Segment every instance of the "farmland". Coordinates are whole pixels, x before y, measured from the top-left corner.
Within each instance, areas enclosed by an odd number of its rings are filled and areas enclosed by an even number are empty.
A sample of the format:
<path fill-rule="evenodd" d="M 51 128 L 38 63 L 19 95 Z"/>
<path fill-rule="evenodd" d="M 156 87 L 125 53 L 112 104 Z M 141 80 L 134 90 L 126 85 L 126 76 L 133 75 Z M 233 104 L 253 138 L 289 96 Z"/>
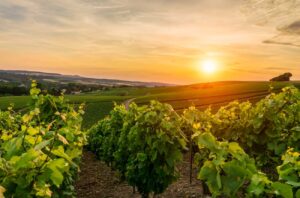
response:
<path fill-rule="evenodd" d="M 293 84 L 296 86 L 300 87 L 300 82 L 219 82 L 214 83 L 207 83 L 183 86 L 163 87 L 146 88 L 136 87 L 113 88 L 105 91 L 99 91 L 85 94 L 75 95 L 67 95 L 66 99 L 72 103 L 77 105 L 83 103 L 85 104 L 85 113 L 84 117 L 83 128 L 87 129 L 97 122 L 101 118 L 105 117 L 113 107 L 114 102 L 119 104 L 127 100 L 132 99 L 138 104 L 146 104 L 151 100 L 157 100 L 161 102 L 171 104 L 175 110 L 180 111 L 192 105 L 200 109 L 204 109 L 210 106 L 214 109 L 216 109 L 234 100 L 255 102 L 267 95 L 269 92 L 271 86 L 275 92 L 288 85 Z M 4 97 L 0 97 L 0 109 L 5 110 L 8 106 L 13 104 L 15 110 L 24 109 L 29 105 L 30 97 L 26 96 L 6 96 Z"/>
<path fill-rule="evenodd" d="M 153 101 L 142 102 L 145 106 L 130 105 L 129 107 L 119 106 L 115 107 L 108 117 L 100 122 L 90 130 L 88 149 L 104 163 L 96 165 L 100 170 L 109 165 L 129 186 L 136 187 L 142 197 L 148 197 L 152 192 L 154 195 L 163 193 L 161 197 L 201 197 L 209 193 L 213 197 L 271 197 L 298 198 L 300 191 L 298 187 L 299 177 L 299 129 L 300 114 L 299 89 L 291 87 L 280 89 L 280 83 L 270 91 L 261 89 L 259 91 L 251 90 L 222 94 L 217 91 L 212 95 L 201 98 L 200 100 L 207 99 L 204 103 L 195 106 L 201 110 L 192 107 L 188 108 L 177 107 L 179 114 L 175 113 L 170 105 Z M 83 188 L 87 183 L 81 183 L 78 187 L 80 198 L 87 194 L 92 197 L 103 196 L 110 192 L 112 197 L 118 197 L 122 192 L 122 197 L 139 197 L 131 193 L 129 188 L 122 185 L 115 185 L 100 177 L 93 177 L 88 169 L 95 169 L 90 167 L 84 170 L 83 181 L 95 183 L 96 187 Z M 165 96 L 159 100 L 170 103 L 177 102 L 182 105 L 187 98 L 174 98 Z M 106 193 L 102 191 L 97 181 L 115 190 Z M 91 153 L 87 153 L 87 158 L 93 165 L 95 162 Z M 211 99 L 212 109 L 202 111 L 201 107 L 208 106 Z M 176 182 L 172 183 L 179 173 L 180 179 Z M 232 102 L 227 105 L 233 99 L 239 99 L 241 102 Z M 189 147 L 187 154 L 185 150 L 187 143 Z M 196 176 L 203 184 L 197 183 Z M 222 108 L 218 109 L 216 104 L 220 106 L 223 102 Z M 199 99 L 193 96 L 192 100 Z M 258 86 L 253 84 L 249 87 Z M 98 173 L 103 174 L 103 170 Z"/>
<path fill-rule="evenodd" d="M 76 108 L 69 107 L 63 98 L 43 95 L 33 82 L 32 96 L 19 96 L 1 97 L 2 140 L 5 147 L 3 160 L 11 164 L 4 170 L 8 172 L 15 170 L 24 175 L 33 170 L 29 167 L 35 166 L 41 173 L 31 172 L 38 175 L 46 171 L 42 178 L 37 177 L 40 186 L 33 189 L 30 188 L 31 183 L 23 183 L 19 192 L 47 196 L 63 193 L 73 194 L 73 182 L 67 183 L 76 177 L 78 159 L 82 157 L 81 170 L 76 186 L 78 197 L 97 197 L 102 196 L 121 197 L 139 197 L 138 193 L 133 194 L 129 184 L 144 197 L 148 197 L 152 193 L 158 194 L 163 193 L 164 197 L 181 196 L 185 197 L 202 196 L 208 193 L 214 196 L 223 195 L 228 198 L 240 191 L 249 195 L 270 195 L 276 193 L 288 198 L 300 193 L 294 183 L 299 179 L 284 176 L 285 166 L 297 163 L 298 153 L 297 139 L 299 116 L 299 89 L 283 87 L 291 85 L 299 88 L 300 82 L 279 83 L 259 82 L 218 82 L 183 86 L 145 88 L 137 87 L 126 87 L 75 95 L 66 95 L 65 99 Z M 14 179 L 3 173 L 6 182 L 2 184 L 6 189 L 12 189 L 21 178 Z M 39 164 L 33 164 L 22 156 L 39 159 Z M 237 178 L 241 178 L 235 186 L 225 185 L 229 182 L 234 182 Z M 71 163 L 69 169 L 61 169 L 66 161 Z M 11 158 L 14 152 L 24 153 L 16 158 Z M 75 136 L 70 130 L 79 135 L 77 141 L 71 144 Z M 257 185 L 255 178 L 262 182 L 263 188 Z M 236 174 L 231 168 L 241 168 Z M 261 149 L 266 150 L 268 155 L 261 154 Z M 87 142 L 84 131 L 89 131 Z M 111 182 L 120 180 L 125 181 L 118 184 Z M 89 151 L 82 150 L 84 143 Z M 43 187 L 44 178 L 49 184 Z M 220 165 L 218 160 L 223 160 L 224 166 Z M 266 171 L 266 176 L 260 174 L 260 171 Z M 39 152 L 45 153 L 43 157 L 39 157 Z M 137 105 L 129 105 L 133 100 Z M 8 194 L 18 193 L 8 190 Z M 278 176 L 285 178 L 277 181 Z M 63 147 L 68 149 L 65 155 Z M 57 159 L 52 159 L 51 155 L 55 155 Z M 83 121 L 80 128 L 81 114 Z M 251 181 L 249 186 L 242 186 Z M 55 122 L 55 130 L 51 129 Z M 266 157 L 273 161 L 265 161 Z M 53 120 L 46 126 L 49 119 Z M 17 147 L 9 146 L 16 143 Z M 126 105 L 113 106 L 122 103 Z M 12 104 L 14 111 L 9 108 Z M 273 172 L 277 167 L 278 173 Z M 240 102 L 229 103 L 234 100 Z M 42 118 L 47 122 L 40 122 Z M 286 134 L 281 136 L 282 130 Z M 228 176 L 223 175 L 224 170 Z M 282 166 L 280 160 L 284 160 Z M 297 175 L 297 167 L 294 171 Z"/>

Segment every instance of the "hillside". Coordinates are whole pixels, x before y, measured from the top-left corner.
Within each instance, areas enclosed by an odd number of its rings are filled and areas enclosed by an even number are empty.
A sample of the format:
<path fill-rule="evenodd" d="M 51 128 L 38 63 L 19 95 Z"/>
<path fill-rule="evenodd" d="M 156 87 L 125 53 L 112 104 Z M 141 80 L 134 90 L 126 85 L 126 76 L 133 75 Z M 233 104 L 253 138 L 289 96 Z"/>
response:
<path fill-rule="evenodd" d="M 130 81 L 111 79 L 101 79 L 84 77 L 76 75 L 66 75 L 55 73 L 49 73 L 34 71 L 11 70 L 0 70 L 0 82 L 12 83 L 16 83 L 23 86 L 28 86 L 31 79 L 36 79 L 39 83 L 48 84 L 54 84 L 65 85 L 71 83 L 86 85 L 95 85 L 107 87 L 120 86 L 130 86 L 147 87 L 166 86 L 170 86 L 170 84 L 154 82 L 148 82 Z"/>

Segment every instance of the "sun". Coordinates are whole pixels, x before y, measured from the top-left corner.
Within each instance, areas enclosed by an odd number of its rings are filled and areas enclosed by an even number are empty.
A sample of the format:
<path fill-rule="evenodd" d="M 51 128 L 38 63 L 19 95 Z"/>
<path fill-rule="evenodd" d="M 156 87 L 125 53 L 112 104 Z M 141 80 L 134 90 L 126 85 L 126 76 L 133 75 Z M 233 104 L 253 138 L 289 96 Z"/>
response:
<path fill-rule="evenodd" d="M 201 65 L 201 69 L 204 73 L 208 74 L 212 74 L 216 72 L 217 71 L 217 67 L 218 65 L 216 61 L 211 59 L 206 59 L 205 61 L 204 59 Z"/>

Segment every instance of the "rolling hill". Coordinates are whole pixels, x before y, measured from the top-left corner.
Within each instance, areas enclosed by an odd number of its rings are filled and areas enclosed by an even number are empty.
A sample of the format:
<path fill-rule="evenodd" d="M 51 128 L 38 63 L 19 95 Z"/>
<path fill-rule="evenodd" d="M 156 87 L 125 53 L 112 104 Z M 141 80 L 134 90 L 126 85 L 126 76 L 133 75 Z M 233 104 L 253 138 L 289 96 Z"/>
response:
<path fill-rule="evenodd" d="M 0 82 L 9 83 L 15 83 L 21 86 L 26 86 L 26 87 L 30 85 L 30 80 L 32 79 L 36 80 L 40 83 L 47 84 L 65 85 L 71 83 L 86 85 L 96 85 L 106 87 L 124 86 L 147 87 L 167 86 L 171 86 L 171 84 L 162 83 L 154 82 L 147 82 L 131 81 L 111 79 L 101 79 L 84 77 L 76 75 L 66 75 L 55 73 L 49 73 L 34 71 L 12 70 L 0 70 Z"/>

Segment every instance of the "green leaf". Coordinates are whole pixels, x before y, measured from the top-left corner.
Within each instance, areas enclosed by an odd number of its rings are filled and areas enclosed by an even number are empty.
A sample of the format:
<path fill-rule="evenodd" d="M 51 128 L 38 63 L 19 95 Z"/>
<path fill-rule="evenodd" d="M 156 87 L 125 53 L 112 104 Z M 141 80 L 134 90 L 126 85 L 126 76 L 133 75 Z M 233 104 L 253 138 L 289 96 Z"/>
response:
<path fill-rule="evenodd" d="M 12 139 L 9 141 L 5 143 L 4 148 L 7 151 L 5 155 L 5 158 L 9 159 L 10 158 L 20 152 L 22 145 L 22 137 L 18 137 L 13 139 Z"/>
<path fill-rule="evenodd" d="M 51 151 L 51 153 L 59 157 L 61 157 L 68 161 L 72 166 L 77 167 L 78 167 L 72 160 L 70 156 L 65 153 L 64 150 L 63 146 L 59 146 L 58 148 Z"/>
<path fill-rule="evenodd" d="M 225 173 L 225 177 L 224 175 L 222 178 L 224 185 L 224 192 L 228 195 L 234 195 L 238 190 L 244 183 L 246 178 L 249 177 L 249 171 L 235 160 L 225 163 L 223 169 Z"/>
<path fill-rule="evenodd" d="M 31 127 L 30 126 L 27 130 L 28 134 L 32 136 L 38 134 L 39 130 L 38 132 L 38 129 Z"/>
<path fill-rule="evenodd" d="M 200 144 L 200 145 L 205 147 L 213 151 L 216 151 L 217 149 L 217 143 L 215 137 L 210 133 L 204 133 L 200 135 L 197 140 L 198 140 L 198 144 Z"/>
<path fill-rule="evenodd" d="M 219 193 L 220 187 L 218 183 L 218 178 L 217 174 L 219 174 L 216 168 L 212 162 L 210 161 L 206 161 L 202 167 L 198 175 L 198 179 L 205 181 L 209 188 L 211 192 L 212 192 L 216 195 L 217 195 L 221 194 Z"/>
<path fill-rule="evenodd" d="M 54 138 L 47 140 L 41 142 L 33 148 L 36 150 L 40 150 L 44 148 L 48 145 L 49 145 L 49 144 L 53 139 Z"/>
<path fill-rule="evenodd" d="M 228 146 L 228 148 L 231 152 L 235 153 L 239 153 L 237 152 L 242 153 L 240 152 L 244 153 L 243 149 L 240 147 L 238 143 L 234 142 L 230 142 Z"/>
<path fill-rule="evenodd" d="M 50 177 L 50 178 L 54 184 L 58 187 L 62 184 L 64 178 L 63 173 L 65 170 L 66 165 L 66 161 L 63 159 L 56 159 L 54 160 L 49 162 L 46 167 L 50 169 L 52 171 Z"/>
<path fill-rule="evenodd" d="M 37 158 L 39 155 L 40 154 L 33 149 L 30 149 L 30 150 L 23 154 L 21 156 L 17 162 L 15 163 L 15 167 L 16 169 L 27 168 L 34 168 L 34 165 L 33 160 Z"/>
<path fill-rule="evenodd" d="M 266 185 L 269 185 L 271 182 L 265 175 L 261 173 L 256 173 L 258 174 L 254 174 L 251 179 L 251 182 L 247 189 L 248 193 L 252 195 L 253 194 L 257 196 L 258 196 L 264 193 Z"/>
<path fill-rule="evenodd" d="M 275 194 L 283 196 L 285 198 L 293 198 L 293 194 L 292 187 L 290 185 L 278 182 L 274 182 L 272 185 L 272 187 L 275 191 Z"/>

